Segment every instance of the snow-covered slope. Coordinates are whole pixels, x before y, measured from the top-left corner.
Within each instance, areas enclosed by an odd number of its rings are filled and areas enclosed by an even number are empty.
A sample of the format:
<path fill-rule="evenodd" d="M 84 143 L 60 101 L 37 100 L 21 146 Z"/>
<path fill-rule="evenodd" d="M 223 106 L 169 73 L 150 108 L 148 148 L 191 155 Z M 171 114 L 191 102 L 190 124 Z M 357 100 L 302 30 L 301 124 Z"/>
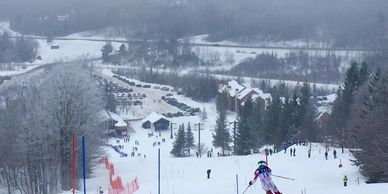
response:
<path fill-rule="evenodd" d="M 169 153 L 172 141 L 168 138 L 169 132 L 162 133 L 160 137 L 146 137 L 148 131 L 141 129 L 136 126 L 137 132 L 131 136 L 131 143 L 121 143 L 124 147 L 124 151 L 129 152 L 132 148 L 134 140 L 140 141 L 139 150 L 141 157 L 130 157 L 122 158 L 112 150 L 108 150 L 110 162 L 114 163 L 117 175 L 121 176 L 123 182 L 129 182 L 137 177 L 139 182 L 140 188 L 136 193 L 140 194 L 157 193 L 157 149 L 161 148 L 161 193 L 192 194 L 204 193 L 204 194 L 227 193 L 236 193 L 236 173 L 238 176 L 240 193 L 246 188 L 247 184 L 252 177 L 254 171 L 257 167 L 257 162 L 265 157 L 261 154 L 257 154 L 246 156 L 240 156 L 218 157 L 214 153 L 212 158 L 207 158 L 205 153 L 200 159 L 194 156 L 186 158 L 172 158 Z M 382 192 L 388 190 L 388 184 L 384 184 L 366 185 L 363 180 L 356 167 L 352 166 L 349 160 L 350 156 L 347 149 L 343 155 L 338 149 L 338 159 L 333 159 L 330 154 L 329 160 L 324 160 L 324 147 L 318 144 L 313 144 L 312 149 L 312 157 L 307 159 L 307 153 L 308 147 L 304 146 L 293 146 L 296 150 L 296 157 L 291 157 L 288 152 L 286 154 L 282 151 L 269 157 L 269 164 L 273 171 L 273 174 L 290 177 L 296 179 L 294 181 L 273 177 L 273 179 L 283 193 L 288 194 L 299 194 L 303 189 L 306 193 L 321 194 L 362 194 Z M 94 178 L 88 179 L 87 186 L 89 192 L 95 192 L 98 185 L 106 189 L 109 183 L 107 170 L 101 164 L 97 169 Z M 264 193 L 261 188 L 258 182 L 245 193 Z M 343 187 L 342 179 L 345 174 L 349 177 L 348 187 Z M 166 138 L 166 143 L 162 143 L 160 147 L 156 146 L 152 146 L 153 142 L 162 140 L 162 138 Z M 206 178 L 206 169 L 211 169 L 212 171 L 210 180 Z M 209 138 L 205 138 L 203 141 L 210 148 Z M 340 158 L 344 167 L 339 168 Z M 205 132 L 203 135 L 210 134 Z"/>

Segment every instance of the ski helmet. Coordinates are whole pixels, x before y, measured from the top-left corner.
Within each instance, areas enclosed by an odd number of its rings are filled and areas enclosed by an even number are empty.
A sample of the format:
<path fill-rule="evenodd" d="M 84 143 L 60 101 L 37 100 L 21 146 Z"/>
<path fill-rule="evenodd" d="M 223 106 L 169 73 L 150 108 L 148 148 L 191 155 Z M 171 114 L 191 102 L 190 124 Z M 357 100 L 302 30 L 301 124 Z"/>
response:
<path fill-rule="evenodd" d="M 267 165 L 265 161 L 259 161 L 258 164 L 260 166 L 267 166 Z"/>

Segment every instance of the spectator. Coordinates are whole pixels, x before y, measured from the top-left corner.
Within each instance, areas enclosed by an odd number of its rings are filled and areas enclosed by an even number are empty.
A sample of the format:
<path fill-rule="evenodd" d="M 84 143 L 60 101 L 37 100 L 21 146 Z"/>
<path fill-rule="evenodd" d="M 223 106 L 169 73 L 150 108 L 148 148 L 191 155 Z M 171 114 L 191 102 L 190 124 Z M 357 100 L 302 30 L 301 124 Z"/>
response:
<path fill-rule="evenodd" d="M 207 172 L 207 179 L 211 179 L 210 178 L 211 169 L 208 169 Z"/>
<path fill-rule="evenodd" d="M 344 185 L 344 187 L 348 187 L 347 186 L 348 177 L 345 175 L 343 179 Z"/>

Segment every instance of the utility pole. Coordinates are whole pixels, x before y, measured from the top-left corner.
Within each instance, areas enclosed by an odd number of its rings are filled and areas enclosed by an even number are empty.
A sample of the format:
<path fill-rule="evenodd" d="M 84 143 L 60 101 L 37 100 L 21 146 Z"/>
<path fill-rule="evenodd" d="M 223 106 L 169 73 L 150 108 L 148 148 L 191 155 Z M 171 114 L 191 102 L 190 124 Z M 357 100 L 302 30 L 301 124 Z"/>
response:
<path fill-rule="evenodd" d="M 175 123 L 170 122 L 170 129 L 171 131 L 170 138 L 173 139 L 173 125 L 177 124 Z"/>
<path fill-rule="evenodd" d="M 201 125 L 204 125 L 201 123 L 197 123 L 199 124 L 195 124 L 195 126 L 198 126 L 198 151 L 200 158 L 201 156 L 201 152 L 200 141 L 200 137 Z"/>

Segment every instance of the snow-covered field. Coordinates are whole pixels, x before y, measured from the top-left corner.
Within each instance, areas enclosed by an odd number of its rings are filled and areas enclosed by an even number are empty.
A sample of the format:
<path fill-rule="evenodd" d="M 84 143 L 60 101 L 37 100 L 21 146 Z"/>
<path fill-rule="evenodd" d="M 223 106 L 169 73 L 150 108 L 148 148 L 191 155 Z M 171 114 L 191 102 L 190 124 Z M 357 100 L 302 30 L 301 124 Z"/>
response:
<path fill-rule="evenodd" d="M 82 40 L 55 40 L 51 43 L 47 43 L 46 39 L 36 39 L 39 45 L 38 50 L 38 56 L 41 56 L 42 60 L 36 60 L 31 63 L 24 63 L 28 67 L 21 69 L 21 68 L 14 71 L 0 71 L 0 75 L 16 75 L 25 73 L 27 71 L 42 65 L 60 62 L 68 62 L 76 60 L 97 58 L 101 57 L 101 50 L 105 43 L 105 42 Z M 21 34 L 12 30 L 9 25 L 9 22 L 2 22 L 0 25 L 0 32 L 7 31 L 13 36 L 17 36 L 21 35 Z M 117 50 L 122 43 L 112 42 L 113 49 Z M 53 45 L 57 45 L 60 47 L 57 49 L 52 49 L 51 46 Z M 37 37 L 35 36 L 27 36 L 30 37 Z"/>
<path fill-rule="evenodd" d="M 243 44 L 226 40 L 222 41 L 211 42 L 207 40 L 208 34 L 204 34 L 185 38 L 192 43 L 208 45 L 206 46 L 195 46 L 206 53 L 219 53 L 221 61 L 225 61 L 225 57 L 224 53 L 228 52 L 233 54 L 235 58 L 235 63 L 217 67 L 210 68 L 210 70 L 229 70 L 242 61 L 250 57 L 254 57 L 258 54 L 268 53 L 275 54 L 279 57 L 284 57 L 288 54 L 293 51 L 301 51 L 297 49 L 302 47 L 304 52 L 308 52 L 310 55 L 321 56 L 325 56 L 330 54 L 334 54 L 341 57 L 344 61 L 341 65 L 341 69 L 345 69 L 349 62 L 354 61 L 360 61 L 364 59 L 365 52 L 360 50 L 349 50 L 345 49 L 331 50 L 317 50 L 313 49 L 309 50 L 308 48 L 330 48 L 330 45 L 319 42 L 308 42 L 300 40 L 271 42 L 259 42 L 251 44 Z M 237 47 L 242 45 L 251 46 L 259 47 L 257 48 Z M 204 59 L 210 58 L 210 55 L 199 55 Z M 182 42 L 185 39 L 181 39 Z"/>
<path fill-rule="evenodd" d="M 38 53 L 42 58 L 42 60 L 37 60 L 33 63 L 42 64 L 53 63 L 57 62 L 62 61 L 68 62 L 76 59 L 89 58 L 96 58 L 101 57 L 101 50 L 105 43 L 103 42 L 90 41 L 76 40 L 56 40 L 52 43 L 47 43 L 46 40 L 37 40 L 39 44 L 39 48 Z M 118 43 L 112 43 L 113 48 L 117 50 L 120 45 Z M 51 49 L 51 44 L 55 44 L 59 45 L 59 49 Z"/>

